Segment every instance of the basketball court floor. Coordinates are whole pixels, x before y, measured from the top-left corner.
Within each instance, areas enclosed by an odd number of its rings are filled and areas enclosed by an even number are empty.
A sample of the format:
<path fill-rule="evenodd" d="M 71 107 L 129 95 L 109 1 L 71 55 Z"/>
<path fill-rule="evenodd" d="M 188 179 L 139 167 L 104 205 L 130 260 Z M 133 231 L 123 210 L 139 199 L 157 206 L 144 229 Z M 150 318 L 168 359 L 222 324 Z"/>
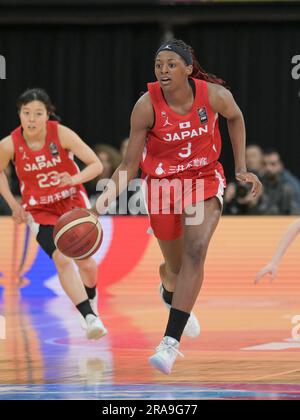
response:
<path fill-rule="evenodd" d="M 165 376 L 152 369 L 147 360 L 162 338 L 168 314 L 158 295 L 158 267 L 162 259 L 155 239 L 147 234 L 147 218 L 129 218 L 116 217 L 104 220 L 103 225 L 106 238 L 99 257 L 99 310 L 109 331 L 107 336 L 96 342 L 87 341 L 79 325 L 77 314 L 68 300 L 59 290 L 52 265 L 40 252 L 24 228 L 15 228 L 7 218 L 0 222 L 5 241 L 1 241 L 0 313 L 2 322 L 2 338 L 0 335 L 0 399 L 238 399 L 267 399 L 271 400 L 300 399 L 300 341 L 296 340 L 300 332 L 300 284 L 299 239 L 293 245 L 283 263 L 277 281 L 272 286 L 266 281 L 256 287 L 253 283 L 254 274 L 270 257 L 279 238 L 294 218 L 223 218 L 210 247 L 206 268 L 205 284 L 195 310 L 201 322 L 202 332 L 198 339 L 183 339 L 181 349 L 185 357 L 178 359 L 172 376 Z M 15 274 L 22 271 L 21 279 Z"/>

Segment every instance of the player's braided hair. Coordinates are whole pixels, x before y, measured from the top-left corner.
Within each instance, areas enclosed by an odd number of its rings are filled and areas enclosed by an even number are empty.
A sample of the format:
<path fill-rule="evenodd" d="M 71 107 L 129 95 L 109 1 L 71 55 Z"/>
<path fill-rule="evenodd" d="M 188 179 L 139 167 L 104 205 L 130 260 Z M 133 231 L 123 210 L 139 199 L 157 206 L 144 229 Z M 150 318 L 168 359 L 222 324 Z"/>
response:
<path fill-rule="evenodd" d="M 191 76 L 192 77 L 219 85 L 226 86 L 226 82 L 222 79 L 214 75 L 207 72 L 202 68 L 197 59 L 196 56 L 194 49 L 183 41 L 181 40 L 175 39 L 168 42 L 168 44 L 177 46 L 178 47 L 184 50 L 188 50 L 192 56 L 193 60 L 193 72 Z"/>

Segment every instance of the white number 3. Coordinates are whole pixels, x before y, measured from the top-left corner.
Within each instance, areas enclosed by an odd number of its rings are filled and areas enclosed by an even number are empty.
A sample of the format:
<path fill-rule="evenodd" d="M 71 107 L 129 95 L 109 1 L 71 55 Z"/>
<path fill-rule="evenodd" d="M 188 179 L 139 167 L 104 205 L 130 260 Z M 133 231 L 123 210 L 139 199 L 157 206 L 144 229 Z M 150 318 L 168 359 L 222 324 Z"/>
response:
<path fill-rule="evenodd" d="M 185 158 L 189 157 L 192 153 L 192 144 L 193 143 L 189 142 L 187 147 L 183 147 L 182 150 L 182 151 L 186 151 L 186 153 L 179 153 L 179 155 L 181 158 Z"/>

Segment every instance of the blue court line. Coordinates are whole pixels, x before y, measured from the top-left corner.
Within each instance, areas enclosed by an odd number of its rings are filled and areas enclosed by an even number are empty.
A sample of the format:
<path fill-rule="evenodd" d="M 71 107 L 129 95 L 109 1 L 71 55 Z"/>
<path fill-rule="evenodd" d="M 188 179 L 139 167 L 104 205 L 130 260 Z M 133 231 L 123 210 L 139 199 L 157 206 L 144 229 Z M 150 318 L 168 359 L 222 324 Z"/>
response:
<path fill-rule="evenodd" d="M 129 385 L 80 385 L 46 384 L 44 385 L 0 385 L 0 399 L 11 400 L 15 399 L 22 400 L 32 400 L 45 399 L 49 400 L 58 399 L 79 399 L 98 400 L 117 399 L 115 400 L 142 399 L 172 400 L 181 399 L 244 399 L 300 399 L 300 392 L 265 392 L 251 391 L 239 389 L 231 389 L 196 387 L 188 386 L 143 384 Z"/>

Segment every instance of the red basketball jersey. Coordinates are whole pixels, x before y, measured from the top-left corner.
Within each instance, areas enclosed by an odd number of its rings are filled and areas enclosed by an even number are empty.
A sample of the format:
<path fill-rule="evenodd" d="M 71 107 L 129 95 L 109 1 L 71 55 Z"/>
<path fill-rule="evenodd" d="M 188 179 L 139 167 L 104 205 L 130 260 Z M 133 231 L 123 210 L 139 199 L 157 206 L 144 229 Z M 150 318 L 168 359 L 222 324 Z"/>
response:
<path fill-rule="evenodd" d="M 38 151 L 31 150 L 24 139 L 21 126 L 11 133 L 14 146 L 14 161 L 16 172 L 20 182 L 20 188 L 22 196 L 22 204 L 27 211 L 42 209 L 45 206 L 50 207 L 54 204 L 66 199 L 76 196 L 79 191 L 86 191 L 82 185 L 70 187 L 59 187 L 59 181 L 56 174 L 67 172 L 72 176 L 78 173 L 79 169 L 73 159 L 73 154 L 62 148 L 58 135 L 58 123 L 54 121 L 48 121 L 46 140 L 44 147 Z"/>
<path fill-rule="evenodd" d="M 197 171 L 204 170 L 209 165 L 218 161 L 221 150 L 221 139 L 218 122 L 218 115 L 212 109 L 209 103 L 208 96 L 208 87 L 206 82 L 198 79 L 193 79 L 195 84 L 195 96 L 193 106 L 189 113 L 183 116 L 176 113 L 169 107 L 164 98 L 162 91 L 158 82 L 148 84 L 148 88 L 155 113 L 155 125 L 149 132 L 141 164 L 141 168 L 144 173 L 153 177 L 162 178 L 186 171 Z"/>

